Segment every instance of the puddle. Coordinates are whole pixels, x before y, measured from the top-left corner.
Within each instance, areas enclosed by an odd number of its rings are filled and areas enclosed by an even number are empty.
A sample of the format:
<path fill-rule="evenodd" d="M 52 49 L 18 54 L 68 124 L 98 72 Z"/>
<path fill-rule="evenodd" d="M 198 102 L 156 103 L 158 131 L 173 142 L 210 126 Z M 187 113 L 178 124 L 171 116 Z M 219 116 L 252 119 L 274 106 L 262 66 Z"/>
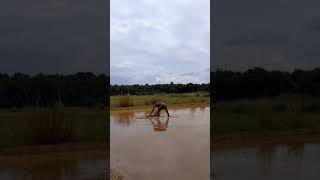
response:
<path fill-rule="evenodd" d="M 166 179 L 171 180 L 189 180 L 200 179 L 204 180 L 210 178 L 210 123 L 210 111 L 209 107 L 191 107 L 193 108 L 175 109 L 168 109 L 172 117 L 167 118 L 164 113 L 162 117 L 145 118 L 151 111 L 134 111 L 112 112 L 110 122 L 111 134 L 110 141 L 111 167 L 117 167 L 126 179 L 135 180 L 161 180 Z"/>
<path fill-rule="evenodd" d="M 320 143 L 306 144 L 300 143 L 298 144 L 268 145 L 263 145 L 252 147 L 238 147 L 218 148 L 213 150 L 212 155 L 213 159 L 212 164 L 212 169 L 214 173 L 214 180 L 231 180 L 235 179 L 242 180 L 252 179 L 267 180 L 293 180 L 316 179 L 320 179 L 319 167 L 320 165 Z"/>
<path fill-rule="evenodd" d="M 101 158 L 88 158 L 84 157 L 79 159 L 59 158 L 53 156 L 42 158 L 36 157 L 32 159 L 15 158 L 12 160 L 4 162 L 0 162 L 0 179 L 3 180 L 66 180 L 106 180 L 107 171 L 106 170 L 108 161 Z"/>

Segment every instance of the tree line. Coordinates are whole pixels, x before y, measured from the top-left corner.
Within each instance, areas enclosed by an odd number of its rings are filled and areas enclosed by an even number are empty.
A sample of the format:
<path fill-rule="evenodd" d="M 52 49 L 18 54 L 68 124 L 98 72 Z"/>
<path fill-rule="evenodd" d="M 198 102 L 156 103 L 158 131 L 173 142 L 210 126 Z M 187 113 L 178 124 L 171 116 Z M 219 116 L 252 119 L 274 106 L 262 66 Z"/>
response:
<path fill-rule="evenodd" d="M 245 98 L 249 98 L 272 97 L 284 94 L 299 94 L 315 96 L 320 96 L 320 69 L 318 68 L 311 70 L 303 70 L 297 69 L 292 72 L 278 71 L 268 71 L 262 68 L 256 68 L 250 69 L 244 72 L 237 72 L 222 70 L 217 70 L 211 73 L 211 82 L 213 82 L 213 91 L 211 95 L 214 101 L 225 100 L 231 100 Z"/>
<path fill-rule="evenodd" d="M 104 106 L 108 104 L 109 77 L 103 74 L 99 75 L 96 75 L 92 73 L 78 73 L 70 75 L 52 75 L 38 74 L 33 76 L 17 73 L 12 75 L 4 74 L 0 74 L 0 108 L 15 107 L 37 106 L 46 107 L 51 106 L 58 101 L 62 101 L 67 106 L 86 106 L 90 107 L 95 106 Z"/>
<path fill-rule="evenodd" d="M 284 94 L 302 94 L 314 96 L 320 96 L 320 69 L 318 68 L 311 70 L 301 70 L 297 69 L 292 72 L 280 71 L 268 71 L 262 68 L 255 68 L 242 72 L 238 72 L 223 70 L 217 70 L 211 73 L 211 84 L 176 84 L 172 83 L 168 84 L 142 85 L 109 85 L 110 81 L 108 75 L 96 75 L 92 73 L 78 73 L 70 75 L 52 75 L 38 74 L 33 76 L 17 73 L 12 75 L 4 74 L 0 74 L 0 108 L 7 107 L 44 106 L 52 106 L 56 101 L 60 100 L 67 106 L 107 106 L 109 102 L 109 95 L 113 96 L 118 95 L 149 95 L 165 93 L 174 93 L 209 92 L 211 88 L 211 96 L 212 101 L 242 99 L 240 98 L 249 98 L 272 97 Z"/>
<path fill-rule="evenodd" d="M 210 84 L 195 84 L 191 83 L 185 84 L 177 84 L 171 83 L 169 84 L 162 84 L 148 85 L 150 84 L 141 85 L 135 84 L 137 85 L 111 85 L 110 90 L 110 94 L 111 96 L 124 95 L 151 95 L 165 93 L 181 93 L 202 92 L 209 92 L 210 90 Z"/>

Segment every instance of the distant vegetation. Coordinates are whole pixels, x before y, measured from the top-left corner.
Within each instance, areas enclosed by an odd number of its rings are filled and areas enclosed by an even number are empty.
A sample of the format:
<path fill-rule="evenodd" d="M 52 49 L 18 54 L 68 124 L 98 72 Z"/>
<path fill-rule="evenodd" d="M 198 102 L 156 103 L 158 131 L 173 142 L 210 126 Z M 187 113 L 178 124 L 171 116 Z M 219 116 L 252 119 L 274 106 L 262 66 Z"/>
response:
<path fill-rule="evenodd" d="M 168 105 L 179 104 L 183 104 L 204 103 L 209 103 L 210 99 L 210 95 L 209 92 L 198 92 L 196 93 L 191 93 L 169 94 L 161 94 L 151 95 L 129 96 L 112 96 L 110 99 L 110 106 L 111 108 L 124 107 L 143 106 L 147 106 L 151 105 L 156 102 L 164 102 L 168 104 Z"/>
<path fill-rule="evenodd" d="M 276 132 L 300 132 L 300 130 L 313 131 L 320 131 L 320 69 L 308 70 L 296 70 L 292 72 L 274 71 L 268 71 L 261 68 L 255 68 L 242 72 L 237 72 L 218 70 L 211 73 L 211 79 L 214 87 L 211 95 L 212 101 L 211 112 L 212 118 L 211 129 L 216 138 L 222 137 L 225 134 L 235 134 L 235 137 L 240 136 L 241 133 L 253 133 L 255 134 L 247 137 L 254 138 L 257 134 L 267 132 L 275 133 Z"/>
<path fill-rule="evenodd" d="M 215 101 L 220 102 L 218 101 L 241 99 L 249 99 L 265 97 L 273 97 L 285 94 L 301 94 L 313 96 L 320 96 L 320 69 L 308 70 L 296 70 L 292 72 L 276 71 L 267 71 L 261 68 L 253 68 L 255 69 L 250 69 L 244 72 L 237 72 L 218 70 L 214 72 L 211 72 L 211 82 L 213 82 L 214 90 L 213 96 Z"/>
<path fill-rule="evenodd" d="M 96 75 L 92 73 L 80 73 L 69 75 L 48 75 L 40 74 L 32 76 L 17 73 L 10 76 L 6 74 L 0 74 L 0 135 L 0 147 L 27 145 L 54 144 L 68 142 L 90 142 L 99 141 L 104 142 L 107 137 L 109 128 L 107 118 L 110 112 L 106 112 L 105 108 L 109 103 L 109 85 L 109 78 L 105 75 Z"/>
<path fill-rule="evenodd" d="M 124 95 L 146 95 L 165 94 L 188 93 L 197 92 L 209 92 L 210 90 L 210 84 L 195 84 L 191 83 L 185 84 L 177 84 L 171 83 L 169 84 L 163 84 L 147 85 L 149 84 L 141 85 L 111 85 L 110 90 L 110 94 L 111 96 Z"/>
<path fill-rule="evenodd" d="M 244 131 L 256 132 L 280 130 L 309 129 L 320 129 L 320 123 L 319 119 L 320 115 L 320 98 L 315 98 L 310 96 L 296 95 L 289 95 L 287 96 L 279 96 L 272 98 L 260 98 L 252 100 L 245 99 L 232 101 L 218 102 L 211 109 L 214 124 L 212 127 L 215 133 L 241 132 Z"/>
<path fill-rule="evenodd" d="M 59 99 L 68 107 L 72 106 L 81 107 L 92 107 L 96 106 L 101 107 L 108 105 L 108 93 L 109 78 L 105 75 L 96 75 L 92 73 L 79 73 L 71 75 L 48 75 L 40 74 L 32 76 L 18 73 L 10 76 L 6 74 L 0 74 L 0 108 L 38 106 L 44 107 L 53 106 L 55 102 Z"/>

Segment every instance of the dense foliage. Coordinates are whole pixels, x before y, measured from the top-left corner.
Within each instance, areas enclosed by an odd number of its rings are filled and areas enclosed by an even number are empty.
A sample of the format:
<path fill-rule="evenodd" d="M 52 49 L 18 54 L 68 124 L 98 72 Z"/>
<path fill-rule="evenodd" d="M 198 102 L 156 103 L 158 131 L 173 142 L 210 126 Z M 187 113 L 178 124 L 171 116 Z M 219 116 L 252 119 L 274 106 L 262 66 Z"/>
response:
<path fill-rule="evenodd" d="M 79 73 L 71 75 L 48 75 L 40 74 L 32 76 L 17 73 L 13 75 L 0 74 L 0 107 L 19 107 L 40 105 L 41 106 L 52 106 L 57 100 L 61 99 L 66 106 L 104 106 L 108 105 L 109 86 L 109 78 L 105 75 L 96 75 L 92 73 Z M 315 96 L 320 96 L 320 69 L 308 70 L 296 70 L 292 72 L 276 71 L 268 71 L 261 68 L 256 68 L 241 72 L 218 70 L 211 72 L 211 79 L 213 87 L 211 92 L 212 102 L 222 100 L 230 100 L 244 98 L 249 98 L 272 97 L 284 94 L 303 94 Z M 121 95 L 150 95 L 164 93 L 175 93 L 206 92 L 210 92 L 210 84 L 173 84 L 139 85 L 110 85 L 110 96 Z"/>
<path fill-rule="evenodd" d="M 215 101 L 224 100 L 230 100 L 244 98 L 272 97 L 284 94 L 303 94 L 315 96 L 320 96 L 320 69 L 308 70 L 294 70 L 293 72 L 273 71 L 267 71 L 261 68 L 253 68 L 255 69 L 250 69 L 244 72 L 237 72 L 218 70 L 211 73 L 211 80 L 213 83 L 214 88 L 214 93 Z"/>
<path fill-rule="evenodd" d="M 0 74 L 0 107 L 14 107 L 37 106 L 52 106 L 56 101 L 60 100 L 67 106 L 105 106 L 108 102 L 108 91 L 109 78 L 105 75 L 96 75 L 92 73 L 79 73 L 71 75 L 48 75 L 40 74 L 33 76 L 31 76 L 18 73 L 11 76 L 4 74 Z"/>
<path fill-rule="evenodd" d="M 201 92 L 209 92 L 210 90 L 210 84 L 194 84 L 190 83 L 186 84 L 176 84 L 173 83 L 169 84 L 165 84 L 147 85 L 149 84 L 143 85 L 111 85 L 111 89 L 110 90 L 111 96 L 118 95 L 128 95 L 126 94 L 135 95 L 149 95 L 165 93 L 180 93 Z"/>

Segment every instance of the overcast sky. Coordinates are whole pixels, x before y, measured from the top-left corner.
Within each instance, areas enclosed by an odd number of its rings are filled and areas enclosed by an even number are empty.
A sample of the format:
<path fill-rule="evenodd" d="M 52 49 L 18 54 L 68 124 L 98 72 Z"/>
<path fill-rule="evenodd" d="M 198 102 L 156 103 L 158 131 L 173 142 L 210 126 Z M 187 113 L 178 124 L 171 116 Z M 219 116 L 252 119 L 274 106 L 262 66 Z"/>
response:
<path fill-rule="evenodd" d="M 145 84 L 168 83 L 172 82 L 177 83 L 209 83 L 210 61 L 210 0 L 197 0 L 199 1 L 188 0 L 111 0 L 111 38 L 110 44 L 111 52 L 111 58 L 110 62 L 111 68 L 111 84 Z"/>
<path fill-rule="evenodd" d="M 269 69 L 283 70 L 290 71 L 296 68 L 307 69 L 312 69 L 320 66 L 320 0 L 230 0 L 214 0 L 213 16 L 214 26 L 212 31 L 214 44 L 212 54 L 213 58 L 211 64 L 212 69 L 219 68 L 233 70 L 245 70 L 257 66 Z"/>
<path fill-rule="evenodd" d="M 108 52 L 107 41 L 108 29 L 107 22 L 109 18 L 108 12 L 107 1 L 95 0 L 1 0 L 0 5 L 0 73 L 11 73 L 20 72 L 30 74 L 41 73 L 61 73 L 68 74 L 81 71 L 82 72 L 106 73 L 109 71 L 107 50 Z"/>

